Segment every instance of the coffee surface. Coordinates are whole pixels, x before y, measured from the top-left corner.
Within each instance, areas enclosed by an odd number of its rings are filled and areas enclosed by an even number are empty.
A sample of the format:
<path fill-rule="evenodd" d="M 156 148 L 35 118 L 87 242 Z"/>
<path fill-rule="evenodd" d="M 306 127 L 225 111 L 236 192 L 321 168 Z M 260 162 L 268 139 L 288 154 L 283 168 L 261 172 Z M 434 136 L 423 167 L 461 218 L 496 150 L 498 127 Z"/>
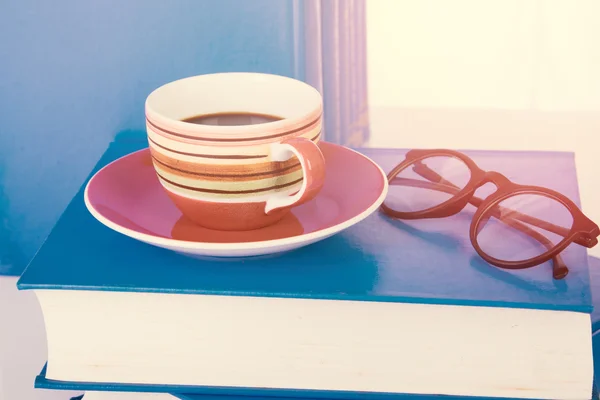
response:
<path fill-rule="evenodd" d="M 232 113 L 203 114 L 181 120 L 184 122 L 203 125 L 233 126 L 250 125 L 272 122 L 284 119 L 277 116 L 263 114 L 251 113 L 232 112 Z"/>

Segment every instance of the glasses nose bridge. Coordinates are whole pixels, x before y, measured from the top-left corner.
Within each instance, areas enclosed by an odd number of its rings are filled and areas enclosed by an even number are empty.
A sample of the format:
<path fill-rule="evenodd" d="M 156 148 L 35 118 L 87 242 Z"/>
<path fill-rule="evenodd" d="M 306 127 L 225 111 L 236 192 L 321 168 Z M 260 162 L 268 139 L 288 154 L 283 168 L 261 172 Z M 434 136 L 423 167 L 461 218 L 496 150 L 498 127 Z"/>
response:
<path fill-rule="evenodd" d="M 476 186 L 480 187 L 487 183 L 491 183 L 495 185 L 497 189 L 506 185 L 510 184 L 510 180 L 503 175 L 494 171 L 490 171 L 485 173 L 479 184 Z"/>

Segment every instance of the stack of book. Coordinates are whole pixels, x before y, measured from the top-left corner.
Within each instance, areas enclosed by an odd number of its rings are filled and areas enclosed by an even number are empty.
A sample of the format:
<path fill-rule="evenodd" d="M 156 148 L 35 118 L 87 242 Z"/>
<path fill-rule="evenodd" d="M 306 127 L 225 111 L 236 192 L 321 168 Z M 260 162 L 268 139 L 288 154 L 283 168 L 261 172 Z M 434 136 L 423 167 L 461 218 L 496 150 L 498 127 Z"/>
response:
<path fill-rule="evenodd" d="M 467 237 L 472 208 L 450 218 L 409 221 L 393 220 L 378 212 L 343 232 L 315 244 L 281 255 L 234 260 L 194 259 L 130 239 L 99 224 L 86 210 L 81 188 L 17 283 L 20 290 L 34 290 L 44 315 L 49 356 L 34 384 L 38 388 L 86 392 L 83 399 L 161 399 L 268 398 L 339 399 L 420 398 L 430 396 L 530 399 L 590 399 L 593 395 L 593 375 L 590 278 L 586 249 L 571 245 L 562 255 L 571 272 L 564 280 L 553 280 L 550 264 L 519 271 L 504 271 L 486 263 L 478 257 Z M 554 188 L 579 203 L 573 154 L 473 151 L 468 153 L 482 168 L 499 169 L 513 181 Z M 115 159 L 146 146 L 145 140 L 125 138 L 112 143 L 93 172 Z M 393 149 L 361 149 L 387 172 L 402 159 L 400 153 Z M 553 179 L 560 174 L 571 179 Z"/>

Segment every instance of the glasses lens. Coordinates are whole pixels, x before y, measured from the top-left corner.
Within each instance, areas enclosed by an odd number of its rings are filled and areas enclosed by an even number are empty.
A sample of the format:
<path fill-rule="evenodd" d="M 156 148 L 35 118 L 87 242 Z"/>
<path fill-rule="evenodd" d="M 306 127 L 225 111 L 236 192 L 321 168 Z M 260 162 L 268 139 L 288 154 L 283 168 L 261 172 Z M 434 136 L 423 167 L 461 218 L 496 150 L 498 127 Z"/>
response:
<path fill-rule="evenodd" d="M 416 212 L 426 210 L 439 205 L 449 200 L 468 184 L 471 176 L 470 170 L 466 164 L 458 158 L 443 156 L 435 156 L 418 161 L 410 165 L 403 170 L 391 181 L 386 201 L 387 206 L 399 212 Z"/>
<path fill-rule="evenodd" d="M 546 254 L 562 241 L 569 232 L 573 224 L 573 217 L 569 210 L 561 203 L 553 198 L 538 194 L 518 194 L 504 200 L 493 207 L 484 216 L 478 227 L 477 242 L 482 250 L 488 255 L 494 258 L 505 261 L 525 261 Z"/>

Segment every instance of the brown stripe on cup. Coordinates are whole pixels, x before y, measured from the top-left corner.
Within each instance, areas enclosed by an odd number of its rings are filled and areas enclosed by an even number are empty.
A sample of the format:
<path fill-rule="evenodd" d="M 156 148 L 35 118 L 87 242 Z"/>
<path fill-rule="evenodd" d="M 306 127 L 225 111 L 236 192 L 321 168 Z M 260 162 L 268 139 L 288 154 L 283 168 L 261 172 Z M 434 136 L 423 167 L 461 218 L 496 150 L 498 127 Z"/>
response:
<path fill-rule="evenodd" d="M 231 195 L 242 194 L 255 194 L 280 189 L 291 187 L 302 182 L 303 178 L 298 179 L 284 184 L 274 185 L 268 187 L 256 189 L 246 190 L 238 190 L 234 191 L 215 189 L 201 188 L 193 187 L 185 185 L 180 184 L 166 178 L 157 171 L 156 172 L 157 176 L 162 180 L 166 182 L 175 187 L 196 192 L 204 193 L 219 194 Z"/>
<path fill-rule="evenodd" d="M 194 157 L 214 159 L 231 159 L 229 160 L 238 159 L 255 159 L 266 158 L 269 156 L 265 154 L 263 155 L 223 155 L 201 154 L 186 152 L 184 152 L 172 149 L 158 143 L 149 136 L 148 137 L 148 141 L 153 145 L 159 148 L 178 154 Z M 319 131 L 315 136 L 310 139 L 311 141 L 316 142 L 320 138 L 322 131 Z"/>
<path fill-rule="evenodd" d="M 266 158 L 269 156 L 267 155 L 223 155 L 201 154 L 193 153 L 174 150 L 160 144 L 153 140 L 148 136 L 148 139 L 151 144 L 162 149 L 178 154 L 194 157 L 214 159 L 255 159 Z"/>
<path fill-rule="evenodd" d="M 180 160 L 165 155 L 150 147 L 150 151 L 153 158 L 159 161 L 163 164 L 170 167 L 191 173 L 207 174 L 212 175 L 242 175 L 264 173 L 269 173 L 287 168 L 291 168 L 300 164 L 298 160 L 295 156 L 283 162 L 273 161 L 245 164 L 224 165 L 222 164 L 205 164 Z"/>
<path fill-rule="evenodd" d="M 166 171 L 173 175 L 185 178 L 197 179 L 209 181 L 226 181 L 230 182 L 239 181 L 250 181 L 270 178 L 299 171 L 302 169 L 299 162 L 282 168 L 259 172 L 235 174 L 213 173 L 207 173 L 203 171 L 200 165 L 195 165 L 194 172 L 174 165 L 180 164 L 181 163 L 171 162 L 162 162 L 159 158 L 152 156 L 152 160 L 159 165 L 157 167 Z M 215 169 L 215 165 L 208 165 L 213 169 Z M 222 172 L 222 168 L 218 170 Z"/>

